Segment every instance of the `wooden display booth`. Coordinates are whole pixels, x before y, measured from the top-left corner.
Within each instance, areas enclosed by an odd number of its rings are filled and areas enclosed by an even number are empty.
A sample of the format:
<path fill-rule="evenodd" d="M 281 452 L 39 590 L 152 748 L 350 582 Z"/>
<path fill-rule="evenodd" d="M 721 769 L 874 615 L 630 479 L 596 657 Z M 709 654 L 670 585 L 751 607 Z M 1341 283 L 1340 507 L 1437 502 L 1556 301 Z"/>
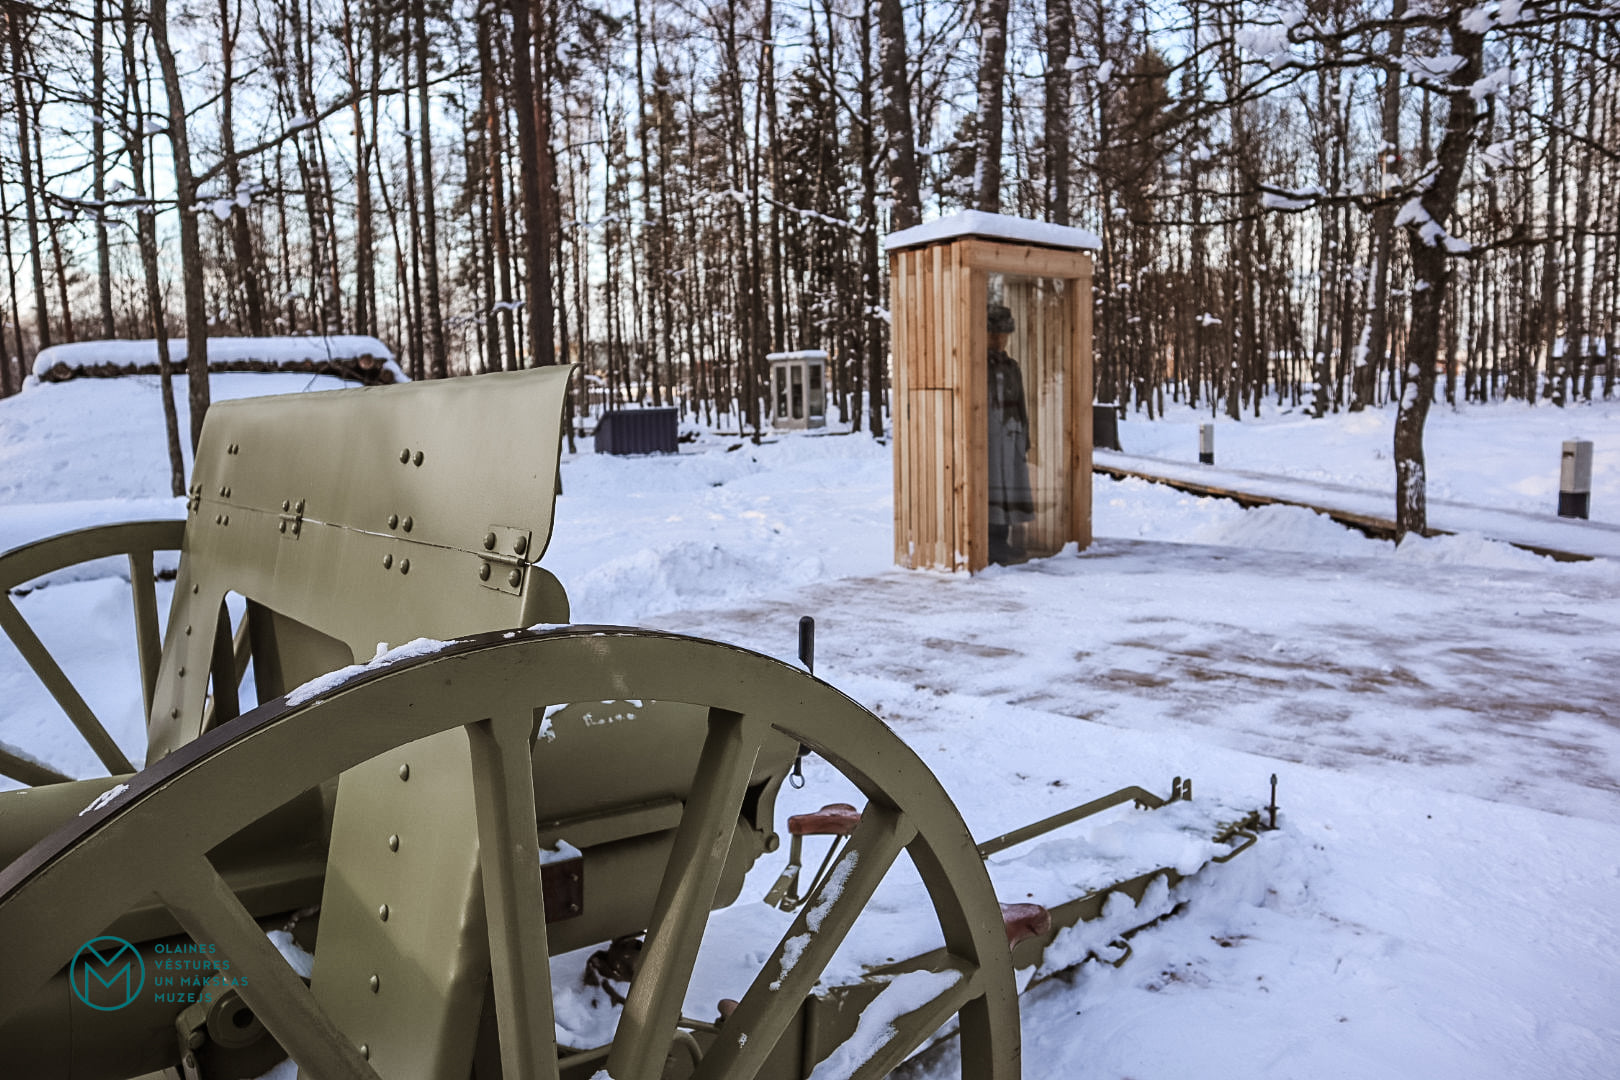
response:
<path fill-rule="evenodd" d="M 1083 548 L 1091 542 L 1092 403 L 1092 258 L 1099 240 L 1084 230 L 976 212 L 964 212 L 887 237 L 891 283 L 896 562 L 905 567 L 977 571 L 992 563 L 1009 563 L 1055 554 L 1071 540 Z"/>

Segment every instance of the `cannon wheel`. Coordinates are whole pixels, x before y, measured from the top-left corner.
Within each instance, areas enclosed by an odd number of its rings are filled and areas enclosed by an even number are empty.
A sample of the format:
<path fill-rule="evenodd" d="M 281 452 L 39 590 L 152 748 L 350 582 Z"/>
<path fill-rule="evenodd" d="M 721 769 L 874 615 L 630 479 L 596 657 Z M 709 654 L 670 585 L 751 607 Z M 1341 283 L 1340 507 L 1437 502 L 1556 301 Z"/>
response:
<path fill-rule="evenodd" d="M 111 775 L 134 772 L 134 766 L 12 602 L 10 591 L 38 578 L 97 559 L 115 556 L 127 556 L 132 589 L 137 652 L 140 665 L 144 712 L 150 711 L 161 649 L 161 635 L 154 582 L 154 554 L 160 551 L 178 550 L 183 542 L 184 520 L 158 520 L 96 526 L 51 537 L 0 554 L 0 627 Z M 69 781 L 71 777 L 47 765 L 0 747 L 0 774 L 34 787 Z"/>
<path fill-rule="evenodd" d="M 773 729 L 809 745 L 855 783 L 869 802 L 840 867 L 843 886 L 806 906 L 758 974 L 699 1068 L 699 1078 L 752 1077 L 779 1040 L 876 886 L 904 850 L 928 889 L 946 945 L 931 999 L 898 1015 L 856 1077 L 883 1077 L 954 1014 L 959 1017 L 963 1077 L 1012 1080 L 1018 1076 L 1019 1040 L 1016 994 L 1003 923 L 973 840 L 948 796 L 920 759 L 868 710 L 802 670 L 736 647 L 680 636 L 618 628 L 574 627 L 489 634 L 451 642 L 415 658 L 373 665 L 297 706 L 279 698 L 206 733 L 132 778 L 127 791 L 66 825 L 0 873 L 1 1018 L 13 1014 L 90 939 L 136 902 L 155 894 L 195 940 L 213 941 L 248 980 L 240 996 L 308 1075 L 331 1078 L 376 1076 L 360 1049 L 338 1029 L 216 872 L 205 853 L 230 835 L 328 777 L 409 742 L 459 726 L 467 732 L 475 778 L 476 809 L 503 1075 L 515 1079 L 558 1077 L 530 744 L 535 708 L 557 703 L 632 698 L 691 702 L 709 707 L 707 736 L 647 932 L 643 957 L 605 1066 L 615 1080 L 657 1080 L 670 1049 L 700 942 L 757 753 Z M 803 951 L 784 963 L 789 942 L 809 924 L 818 928 Z"/>

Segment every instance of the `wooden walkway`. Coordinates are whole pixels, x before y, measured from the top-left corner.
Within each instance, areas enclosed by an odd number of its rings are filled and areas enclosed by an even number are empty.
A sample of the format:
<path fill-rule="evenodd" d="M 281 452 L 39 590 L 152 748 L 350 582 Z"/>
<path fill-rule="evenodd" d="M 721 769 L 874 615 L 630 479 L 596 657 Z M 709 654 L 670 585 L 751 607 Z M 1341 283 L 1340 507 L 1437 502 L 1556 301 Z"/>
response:
<path fill-rule="evenodd" d="M 1197 495 L 1229 499 L 1248 507 L 1282 505 L 1303 507 L 1378 539 L 1394 539 L 1395 529 L 1391 492 L 1122 453 L 1098 449 L 1094 456 L 1094 471 L 1118 479 L 1140 479 Z M 1620 558 L 1620 526 L 1523 512 L 1449 500 L 1428 500 L 1429 536 L 1474 533 L 1561 561 Z"/>

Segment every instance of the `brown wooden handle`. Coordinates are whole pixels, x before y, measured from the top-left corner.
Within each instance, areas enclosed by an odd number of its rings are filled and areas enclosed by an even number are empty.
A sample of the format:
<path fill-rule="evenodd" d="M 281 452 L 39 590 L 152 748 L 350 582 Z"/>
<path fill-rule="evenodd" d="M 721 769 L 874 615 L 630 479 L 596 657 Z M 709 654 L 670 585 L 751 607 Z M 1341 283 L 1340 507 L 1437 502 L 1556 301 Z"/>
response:
<path fill-rule="evenodd" d="M 1051 929 L 1051 916 L 1046 908 L 1038 904 L 1018 903 L 1000 905 L 1009 946 L 1015 946 L 1025 939 L 1043 934 Z"/>
<path fill-rule="evenodd" d="M 789 832 L 794 835 L 827 835 L 848 836 L 856 829 L 861 819 L 861 812 L 846 802 L 825 805 L 821 810 L 811 813 L 790 816 L 788 820 Z"/>

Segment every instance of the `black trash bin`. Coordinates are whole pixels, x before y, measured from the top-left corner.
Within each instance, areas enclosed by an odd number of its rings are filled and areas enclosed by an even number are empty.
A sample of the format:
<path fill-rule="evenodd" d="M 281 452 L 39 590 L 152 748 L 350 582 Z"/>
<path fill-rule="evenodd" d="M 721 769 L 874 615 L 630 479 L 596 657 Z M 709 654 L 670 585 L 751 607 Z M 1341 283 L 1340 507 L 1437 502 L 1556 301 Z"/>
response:
<path fill-rule="evenodd" d="M 1118 451 L 1122 449 L 1119 441 L 1118 424 L 1118 415 L 1114 404 L 1093 404 L 1093 443 L 1096 448 Z"/>
<path fill-rule="evenodd" d="M 595 452 L 620 455 L 662 453 L 677 453 L 677 409 L 673 407 L 609 410 L 599 419 L 595 433 Z"/>

